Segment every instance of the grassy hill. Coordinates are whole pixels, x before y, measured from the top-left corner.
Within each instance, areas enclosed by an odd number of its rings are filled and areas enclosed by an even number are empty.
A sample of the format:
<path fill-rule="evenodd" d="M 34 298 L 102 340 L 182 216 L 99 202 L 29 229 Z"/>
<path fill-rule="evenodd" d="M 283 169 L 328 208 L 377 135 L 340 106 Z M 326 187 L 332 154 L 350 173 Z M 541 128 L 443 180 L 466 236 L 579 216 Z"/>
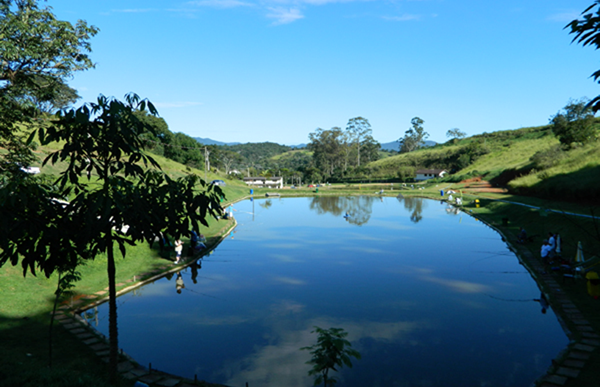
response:
<path fill-rule="evenodd" d="M 439 168 L 448 169 L 452 174 L 444 180 L 451 181 L 458 181 L 475 176 L 479 176 L 497 186 L 507 187 L 512 193 L 565 200 L 600 200 L 600 142 L 594 142 L 568 150 L 563 149 L 549 126 L 541 126 L 481 134 L 461 140 L 449 142 L 376 161 L 369 164 L 375 178 L 405 177 L 419 168 Z"/>

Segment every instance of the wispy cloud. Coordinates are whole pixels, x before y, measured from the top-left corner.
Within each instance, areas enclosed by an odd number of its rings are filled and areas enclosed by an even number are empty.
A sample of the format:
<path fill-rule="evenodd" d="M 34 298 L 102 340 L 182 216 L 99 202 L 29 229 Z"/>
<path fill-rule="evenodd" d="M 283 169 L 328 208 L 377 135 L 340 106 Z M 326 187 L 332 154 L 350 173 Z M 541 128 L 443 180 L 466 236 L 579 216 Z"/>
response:
<path fill-rule="evenodd" d="M 419 20 L 421 19 L 421 15 L 409 14 L 403 14 L 405 15 L 395 16 L 383 16 L 382 19 L 392 21 L 408 21 Z"/>
<path fill-rule="evenodd" d="M 580 12 L 575 11 L 571 11 L 569 12 L 556 13 L 547 17 L 547 20 L 555 22 L 568 23 L 580 17 Z"/>
<path fill-rule="evenodd" d="M 304 16 L 298 8 L 268 7 L 269 12 L 266 16 L 267 18 L 274 19 L 273 25 L 279 25 L 291 23 L 297 20 L 304 18 Z"/>
<path fill-rule="evenodd" d="M 154 103 L 154 105 L 158 108 L 180 108 L 184 107 L 199 106 L 204 104 L 200 102 L 192 102 L 186 101 L 188 102 L 162 102 Z"/>

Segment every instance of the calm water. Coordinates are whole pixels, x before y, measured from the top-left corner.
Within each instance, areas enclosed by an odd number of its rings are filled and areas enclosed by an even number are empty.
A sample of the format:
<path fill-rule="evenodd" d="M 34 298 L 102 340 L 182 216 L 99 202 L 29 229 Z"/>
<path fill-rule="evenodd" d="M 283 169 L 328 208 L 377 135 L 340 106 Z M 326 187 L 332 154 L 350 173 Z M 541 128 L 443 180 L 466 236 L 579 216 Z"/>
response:
<path fill-rule="evenodd" d="M 176 290 L 176 274 L 118 298 L 119 345 L 141 364 L 183 376 L 236 386 L 311 386 L 313 381 L 307 377 L 309 353 L 298 349 L 316 342 L 312 326 L 344 328 L 362 357 L 351 369 L 342 369 L 339 386 L 528 386 L 547 369 L 552 359 L 568 342 L 552 310 L 542 315 L 538 287 L 498 235 L 482 223 L 439 202 L 430 200 L 362 197 L 337 198 L 320 197 L 246 201 L 234 205 L 238 228 L 210 255 L 203 259 L 200 267 L 188 267 L 180 272 L 185 286 L 179 295 Z M 89 321 L 107 336 L 107 304 L 88 312 Z M 347 220 L 342 216 L 347 212 L 352 215 Z"/>

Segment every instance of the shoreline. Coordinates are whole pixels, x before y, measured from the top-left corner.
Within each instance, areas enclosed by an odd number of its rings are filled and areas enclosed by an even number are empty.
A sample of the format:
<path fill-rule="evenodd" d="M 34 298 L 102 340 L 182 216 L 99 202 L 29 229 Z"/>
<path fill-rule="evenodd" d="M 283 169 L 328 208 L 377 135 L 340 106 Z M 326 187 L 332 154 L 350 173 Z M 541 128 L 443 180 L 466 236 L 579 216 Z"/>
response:
<path fill-rule="evenodd" d="M 467 214 L 481 221 L 487 226 L 496 231 L 528 272 L 548 301 L 569 342 L 565 348 L 557 353 L 547 371 L 534 381 L 533 385 L 544 387 L 564 386 L 576 381 L 582 370 L 590 365 L 590 355 L 600 347 L 600 336 L 562 288 L 551 273 L 546 273 L 543 265 L 527 247 L 516 243 L 516 237 L 481 214 L 468 211 L 463 207 L 451 204 Z M 103 362 L 108 362 L 107 344 L 108 339 L 91 327 L 80 314 L 107 301 L 109 297 L 102 297 L 80 307 L 62 305 L 55 319 L 93 349 Z M 120 349 L 120 354 L 124 360 L 119 363 L 119 371 L 123 377 L 131 380 L 135 379 L 152 386 L 182 386 L 189 385 L 222 386 L 201 381 L 184 378 L 155 370 L 151 364 L 147 367 L 142 366 Z M 117 296 L 127 293 L 139 287 L 157 280 L 170 273 L 174 273 L 188 266 L 194 261 L 208 254 L 218 246 L 238 224 L 234 216 L 232 225 L 224 229 L 217 242 L 200 254 L 188 258 L 183 263 L 139 281 L 118 291 Z M 394 196 L 388 190 L 387 195 L 375 193 L 366 194 L 360 193 L 353 195 L 380 196 Z M 242 197 L 230 203 L 230 205 L 249 198 L 264 198 L 252 195 Z M 415 192 L 415 196 L 436 201 L 440 198 L 435 198 Z M 303 195 L 286 195 L 281 197 L 318 196 L 304 193 Z M 265 195 L 265 200 L 270 197 Z"/>

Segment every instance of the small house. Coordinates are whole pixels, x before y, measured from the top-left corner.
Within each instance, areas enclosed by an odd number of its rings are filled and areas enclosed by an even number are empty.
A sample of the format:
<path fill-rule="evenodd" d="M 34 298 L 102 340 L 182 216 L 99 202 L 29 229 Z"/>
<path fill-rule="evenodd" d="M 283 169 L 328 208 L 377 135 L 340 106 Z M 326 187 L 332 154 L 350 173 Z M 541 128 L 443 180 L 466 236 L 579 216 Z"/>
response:
<path fill-rule="evenodd" d="M 416 174 L 415 181 L 422 181 L 440 177 L 443 177 L 447 172 L 446 170 L 440 169 L 420 169 L 416 171 Z"/>
<path fill-rule="evenodd" d="M 247 185 L 251 187 L 262 188 L 283 188 L 283 177 L 247 177 L 242 179 Z"/>

